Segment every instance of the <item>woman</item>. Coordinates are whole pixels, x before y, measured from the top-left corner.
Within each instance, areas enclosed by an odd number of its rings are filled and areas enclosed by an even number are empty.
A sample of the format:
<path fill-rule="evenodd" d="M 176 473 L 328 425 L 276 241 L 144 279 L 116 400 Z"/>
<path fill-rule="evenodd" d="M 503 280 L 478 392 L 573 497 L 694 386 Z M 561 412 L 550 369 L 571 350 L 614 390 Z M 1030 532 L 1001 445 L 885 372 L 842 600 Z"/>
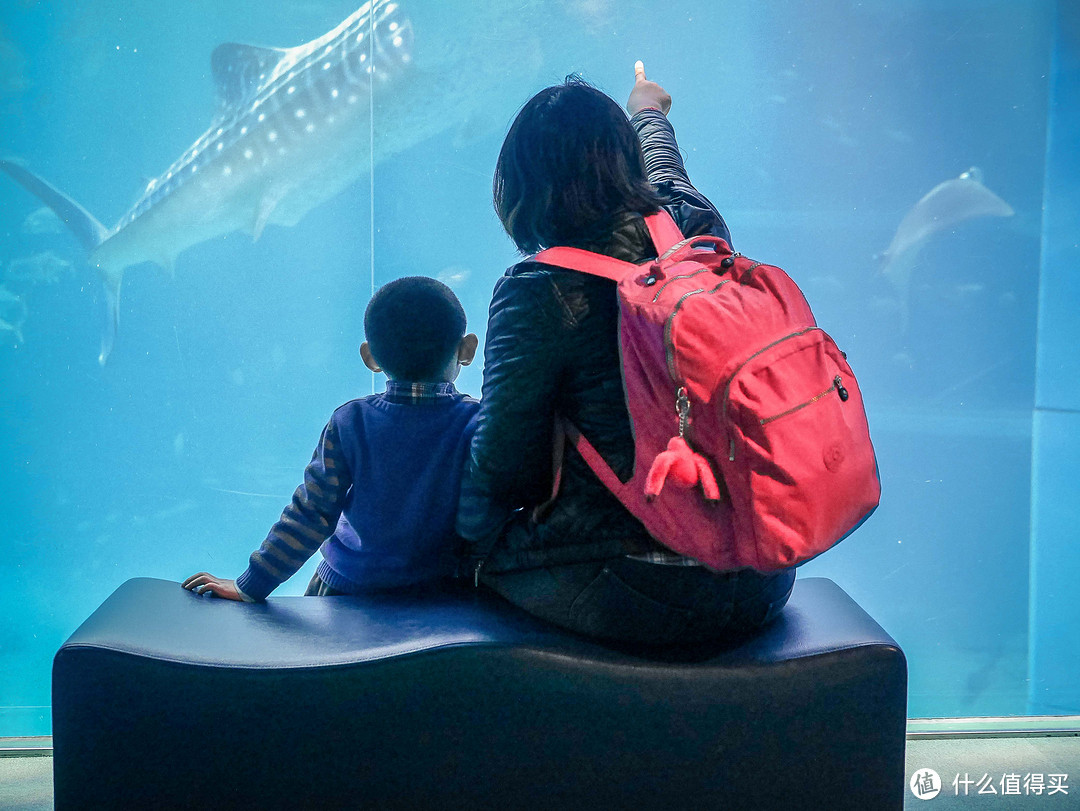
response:
<path fill-rule="evenodd" d="M 717 573 L 662 548 L 602 484 L 570 445 L 563 452 L 554 428 L 557 414 L 577 426 L 622 480 L 633 474 L 634 446 L 620 373 L 617 294 L 611 281 L 526 260 L 512 267 L 495 287 L 489 314 L 481 411 L 462 490 L 457 529 L 475 551 L 477 580 L 525 610 L 555 624 L 599 639 L 653 645 L 680 645 L 731 638 L 754 631 L 777 615 L 786 602 L 794 580 L 793 570 L 766 575 L 751 571 Z M 671 98 L 660 86 L 647 80 L 640 62 L 627 107 L 630 120 L 612 99 L 576 78 L 539 92 L 522 108 L 505 139 L 494 177 L 494 203 L 504 227 L 523 255 L 556 245 L 574 246 L 637 263 L 657 256 L 642 217 L 665 207 L 686 236 L 709 234 L 731 241 L 727 226 L 712 204 L 689 183 L 667 115 Z M 553 496 L 553 458 L 562 460 L 561 480 Z"/>

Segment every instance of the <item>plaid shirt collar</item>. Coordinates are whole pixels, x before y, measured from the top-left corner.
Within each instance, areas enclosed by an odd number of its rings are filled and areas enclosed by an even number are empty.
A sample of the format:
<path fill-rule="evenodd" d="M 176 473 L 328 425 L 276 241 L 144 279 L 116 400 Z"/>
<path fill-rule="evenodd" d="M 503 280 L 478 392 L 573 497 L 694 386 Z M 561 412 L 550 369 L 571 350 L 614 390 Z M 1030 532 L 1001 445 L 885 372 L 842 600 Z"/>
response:
<path fill-rule="evenodd" d="M 387 380 L 384 396 L 388 402 L 399 404 L 407 404 L 428 403 L 459 396 L 453 384 L 449 382 L 430 383 L 424 382 L 410 382 Z"/>

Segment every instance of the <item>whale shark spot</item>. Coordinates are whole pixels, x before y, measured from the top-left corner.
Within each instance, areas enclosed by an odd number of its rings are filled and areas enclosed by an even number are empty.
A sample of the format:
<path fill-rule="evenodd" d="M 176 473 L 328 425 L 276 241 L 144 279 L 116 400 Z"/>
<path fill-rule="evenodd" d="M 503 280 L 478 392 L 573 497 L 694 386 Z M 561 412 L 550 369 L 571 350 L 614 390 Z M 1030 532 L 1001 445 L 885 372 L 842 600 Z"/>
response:
<path fill-rule="evenodd" d="M 284 49 L 268 48 L 237 43 L 223 43 L 215 48 L 211 56 L 211 72 L 215 83 L 220 109 L 226 111 L 247 105 L 259 91 L 267 74 L 271 74 L 287 54 Z"/>
<path fill-rule="evenodd" d="M 340 129 L 318 142 L 323 130 L 315 121 L 354 126 L 349 136 L 366 133 L 368 92 L 360 65 L 372 76 L 379 75 L 381 88 L 393 80 L 410 60 L 409 48 L 414 40 L 411 20 L 401 16 L 396 3 L 369 2 L 321 37 L 291 48 L 269 48 L 232 42 L 220 45 L 211 53 L 211 72 L 219 105 L 211 125 L 158 179 L 147 184 L 141 196 L 111 230 L 100 223 L 74 200 L 14 161 L 0 158 L 0 169 L 55 211 L 86 249 L 88 262 L 103 278 L 107 314 L 98 361 L 104 364 L 112 349 L 119 324 L 119 293 L 126 268 L 148 261 L 169 266 L 178 254 L 217 235 L 248 229 L 257 238 L 271 217 L 277 225 L 293 225 L 318 203 L 333 196 L 380 160 L 401 150 L 380 144 L 386 154 L 365 156 L 361 136 L 359 150 L 349 139 L 335 138 Z M 446 128 L 441 116 L 424 116 L 402 128 L 401 146 Z M 35 279 L 60 273 L 47 262 L 16 261 L 3 268 L 5 280 L 20 275 Z M 301 142 L 285 123 L 299 102 L 306 107 L 305 133 L 319 133 Z M 269 115 L 273 131 L 266 136 L 277 144 L 252 136 Z M 226 163 L 211 163 L 205 155 L 212 144 L 211 157 L 236 152 Z M 191 227 L 201 211 L 214 211 L 212 222 L 199 221 L 200 228 Z M 4 54 L 0 53 L 0 95 L 7 75 Z M 460 53 L 442 54 L 452 67 L 460 61 Z M 304 148 L 318 151 L 293 160 Z M 159 209 L 159 204 L 176 199 L 177 204 Z M 326 94 L 342 103 L 331 107 Z M 153 211 L 163 211 L 161 218 L 147 216 Z"/>

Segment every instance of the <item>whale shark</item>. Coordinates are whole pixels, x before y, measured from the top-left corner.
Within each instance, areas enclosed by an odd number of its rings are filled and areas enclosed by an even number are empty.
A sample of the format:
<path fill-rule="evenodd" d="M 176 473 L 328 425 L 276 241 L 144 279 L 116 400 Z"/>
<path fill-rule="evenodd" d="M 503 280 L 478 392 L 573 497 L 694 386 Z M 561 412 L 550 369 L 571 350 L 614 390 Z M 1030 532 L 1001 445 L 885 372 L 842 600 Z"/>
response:
<path fill-rule="evenodd" d="M 322 36 L 297 47 L 271 48 L 238 43 L 219 44 L 210 58 L 219 109 L 209 128 L 160 175 L 150 180 L 134 205 L 111 229 L 104 226 L 81 205 L 16 160 L 0 160 L 0 168 L 52 209 L 78 238 L 105 284 L 107 313 L 98 360 L 103 365 L 114 347 L 119 320 L 120 288 L 126 268 L 149 262 L 171 271 L 179 254 L 192 246 L 232 232 L 247 231 L 256 240 L 268 225 L 294 226 L 310 210 L 344 190 L 381 161 L 477 112 L 490 103 L 492 89 L 510 87 L 505 63 L 470 52 L 451 32 L 455 16 L 445 3 L 418 3 L 408 17 L 399 2 L 371 0 Z M 525 56 L 536 36 L 523 7 L 510 14 L 497 2 L 485 0 L 470 10 L 470 20 Z M 425 23 L 424 60 L 413 58 L 416 13 Z"/>
<path fill-rule="evenodd" d="M 940 183 L 918 201 L 902 219 L 889 246 L 879 257 L 882 263 L 881 272 L 901 296 L 903 328 L 907 326 L 911 280 L 920 252 L 934 234 L 951 228 L 964 221 L 980 217 L 1011 217 L 1014 213 L 1012 207 L 985 186 L 981 170 L 972 166 L 957 177 Z"/>

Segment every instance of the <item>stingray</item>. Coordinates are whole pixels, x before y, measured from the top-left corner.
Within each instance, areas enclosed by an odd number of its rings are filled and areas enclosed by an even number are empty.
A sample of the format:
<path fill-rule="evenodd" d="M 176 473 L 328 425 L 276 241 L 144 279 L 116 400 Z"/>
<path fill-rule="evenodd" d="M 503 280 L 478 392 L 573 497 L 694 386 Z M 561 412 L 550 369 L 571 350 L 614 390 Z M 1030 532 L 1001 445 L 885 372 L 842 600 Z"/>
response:
<path fill-rule="evenodd" d="M 940 231 L 947 230 L 964 221 L 981 217 L 1008 217 L 1014 214 L 1013 208 L 983 185 L 981 171 L 973 166 L 956 178 L 948 180 L 936 186 L 913 206 L 903 218 L 889 246 L 881 256 L 882 272 L 900 295 L 904 330 L 906 328 L 912 275 L 917 263 L 918 255 L 931 237 Z"/>

